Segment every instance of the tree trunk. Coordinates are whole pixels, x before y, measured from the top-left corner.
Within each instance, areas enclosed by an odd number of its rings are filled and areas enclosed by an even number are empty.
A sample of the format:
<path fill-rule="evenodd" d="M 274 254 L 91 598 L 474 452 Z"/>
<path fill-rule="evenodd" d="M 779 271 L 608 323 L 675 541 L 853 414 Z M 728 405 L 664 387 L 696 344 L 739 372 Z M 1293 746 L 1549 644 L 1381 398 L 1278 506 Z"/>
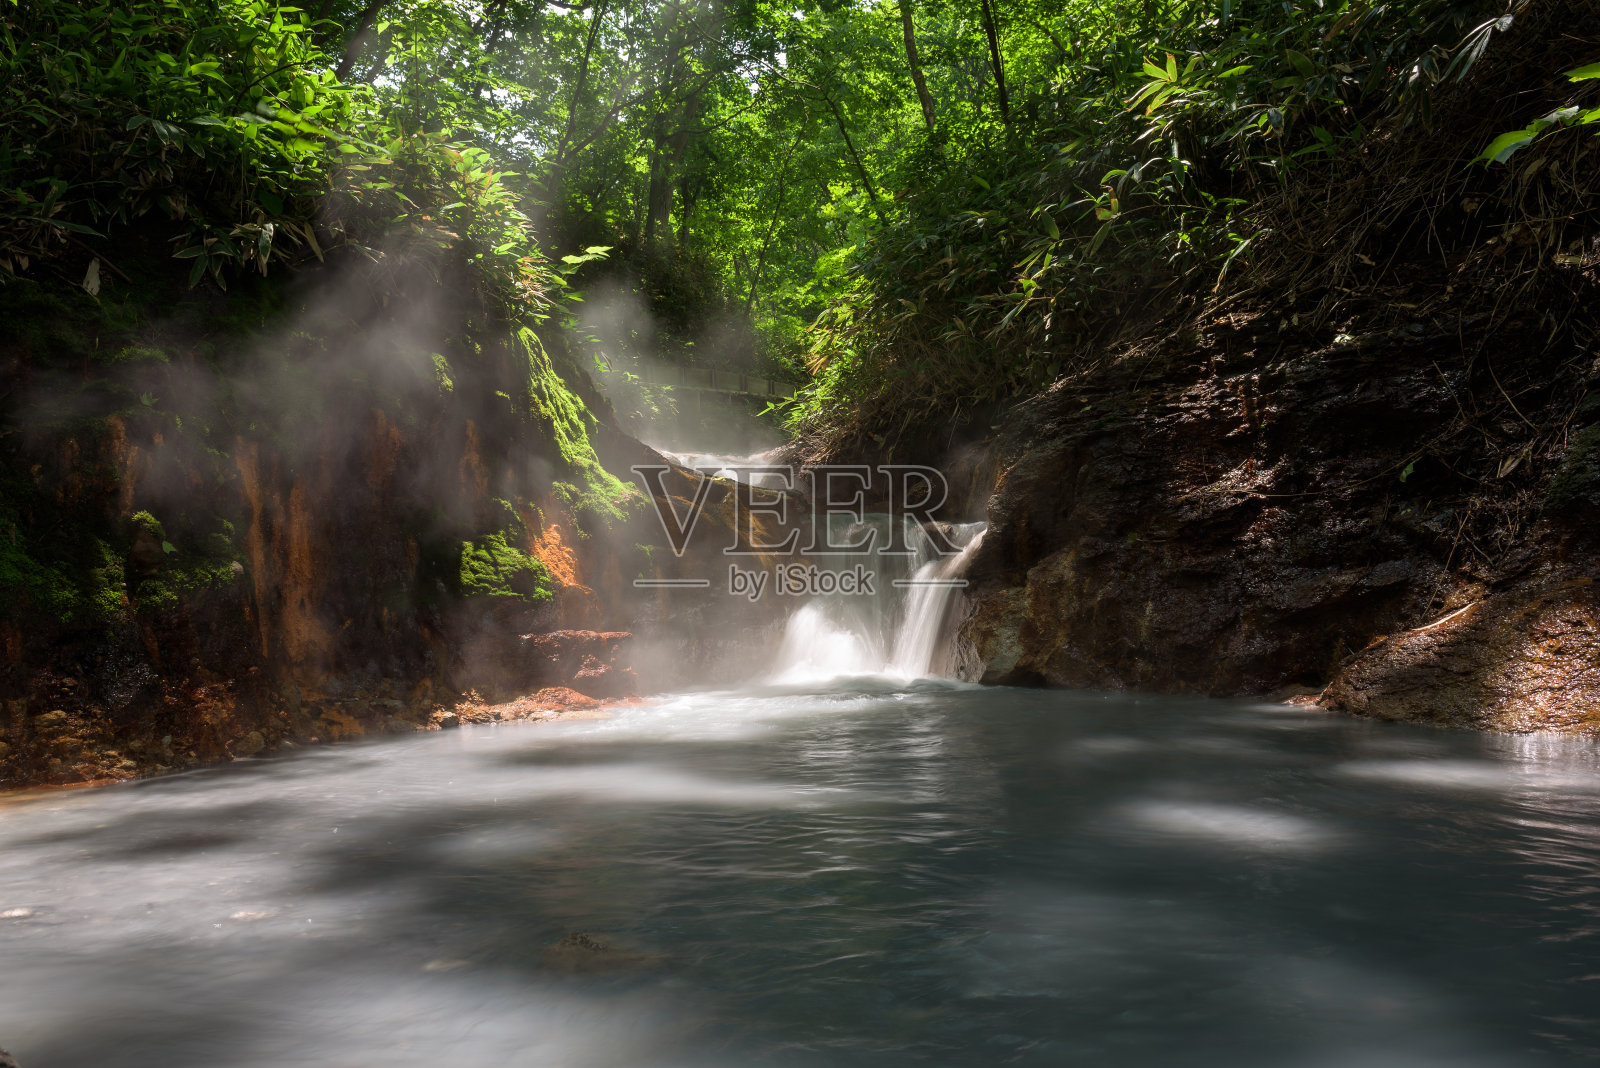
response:
<path fill-rule="evenodd" d="M 1003 122 L 1009 124 L 1010 120 L 1010 108 L 1005 79 L 1002 55 L 1000 50 L 998 26 L 994 10 L 989 0 L 980 0 L 983 26 L 988 43 L 992 68 L 995 76 L 999 112 Z"/>
<path fill-rule="evenodd" d="M 686 95 L 676 127 L 664 140 L 666 151 L 658 154 L 659 170 L 652 170 L 650 201 L 650 216 L 646 229 L 646 244 L 650 245 L 653 240 L 671 240 L 670 217 L 679 181 L 680 167 L 694 138 L 701 110 L 701 91 L 697 88 Z"/>
<path fill-rule="evenodd" d="M 577 76 L 575 81 L 565 130 L 554 154 L 554 158 L 558 161 L 563 159 L 568 146 L 575 135 L 577 118 L 587 84 L 588 74 L 607 6 L 607 0 L 597 0 L 593 11 Z"/>
<path fill-rule="evenodd" d="M 919 60 L 912 11 L 913 0 L 899 0 L 899 9 L 901 17 L 906 55 L 911 76 L 921 107 L 927 129 L 931 132 L 935 129 L 935 109 Z"/>
<path fill-rule="evenodd" d="M 390 0 L 372 0 L 359 16 L 356 27 L 347 45 L 336 69 L 336 77 L 342 81 L 347 78 L 369 42 L 372 28 L 381 10 L 389 4 Z"/>
<path fill-rule="evenodd" d="M 745 306 L 745 313 L 747 320 L 753 310 L 767 255 L 781 219 L 786 199 L 786 182 L 791 162 L 805 130 L 804 124 L 797 133 L 788 150 L 774 186 L 776 193 L 772 216 L 757 259 L 753 268 Z"/>
<path fill-rule="evenodd" d="M 644 248 L 654 250 L 659 243 L 658 230 L 662 220 L 670 211 L 672 192 L 669 170 L 665 159 L 668 149 L 664 115 L 656 119 L 656 130 L 652 142 L 642 241 Z"/>
<path fill-rule="evenodd" d="M 845 142 L 847 150 L 862 181 L 866 193 L 875 210 L 881 215 L 878 195 L 868 173 L 848 131 L 842 112 L 830 95 L 824 92 L 824 99 L 835 119 L 838 128 Z"/>

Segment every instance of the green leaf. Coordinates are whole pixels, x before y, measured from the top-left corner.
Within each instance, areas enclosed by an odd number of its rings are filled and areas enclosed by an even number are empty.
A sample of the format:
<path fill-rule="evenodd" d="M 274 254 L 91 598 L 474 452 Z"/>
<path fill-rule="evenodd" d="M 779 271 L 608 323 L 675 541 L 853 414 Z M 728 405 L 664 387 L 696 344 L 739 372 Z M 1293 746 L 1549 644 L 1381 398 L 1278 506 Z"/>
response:
<path fill-rule="evenodd" d="M 54 219 L 30 219 L 24 221 L 30 221 L 46 223 L 56 228 L 73 232 L 101 238 L 106 236 L 85 225 Z"/>
<path fill-rule="evenodd" d="M 1600 79 L 1600 61 L 1567 72 L 1565 77 L 1574 82 L 1596 79 Z"/>
<path fill-rule="evenodd" d="M 1490 144 L 1473 162 L 1482 161 L 1492 163 L 1503 163 L 1518 151 L 1532 143 L 1538 131 L 1526 128 L 1498 135 Z"/>
<path fill-rule="evenodd" d="M 1317 70 L 1309 57 L 1296 50 L 1287 50 L 1286 55 L 1294 67 L 1302 76 L 1309 77 L 1313 76 Z"/>

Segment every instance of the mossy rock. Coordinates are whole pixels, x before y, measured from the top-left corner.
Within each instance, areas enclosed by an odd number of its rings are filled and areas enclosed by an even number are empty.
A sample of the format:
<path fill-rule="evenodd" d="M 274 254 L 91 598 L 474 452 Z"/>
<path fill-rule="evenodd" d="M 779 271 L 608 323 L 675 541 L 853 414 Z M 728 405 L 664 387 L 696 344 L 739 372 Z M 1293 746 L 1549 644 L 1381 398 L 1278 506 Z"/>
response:
<path fill-rule="evenodd" d="M 462 544 L 459 578 L 462 596 L 516 597 L 530 604 L 543 604 L 553 597 L 553 581 L 547 568 L 536 558 L 509 545 L 503 534 L 496 532 Z"/>
<path fill-rule="evenodd" d="M 1568 520 L 1600 520 L 1600 422 L 1582 430 L 1572 436 L 1562 461 L 1552 478 L 1545 494 L 1544 507 L 1546 514 Z"/>
<path fill-rule="evenodd" d="M 151 363 L 170 364 L 171 356 L 164 350 L 147 345 L 130 344 L 107 350 L 101 359 L 107 364 L 138 364 Z"/>

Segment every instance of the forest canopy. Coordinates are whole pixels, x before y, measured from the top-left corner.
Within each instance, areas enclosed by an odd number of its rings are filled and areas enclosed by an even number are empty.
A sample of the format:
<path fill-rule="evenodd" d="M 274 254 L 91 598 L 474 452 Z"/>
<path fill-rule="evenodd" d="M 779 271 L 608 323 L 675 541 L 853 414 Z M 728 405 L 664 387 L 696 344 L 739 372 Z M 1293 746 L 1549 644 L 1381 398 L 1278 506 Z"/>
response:
<path fill-rule="evenodd" d="M 641 357 L 758 368 L 812 381 L 791 417 L 798 428 L 864 419 L 890 426 L 967 411 L 1048 383 L 1141 305 L 1203 296 L 1250 259 L 1269 232 L 1259 210 L 1308 174 L 1329 174 L 1360 155 L 1376 130 L 1428 124 L 1436 87 L 1460 83 L 1525 16 L 1529 0 L 891 0 L 777 4 L 762 0 L 317 0 L 141 0 L 137 2 L 0 1 L 0 277 L 38 271 L 64 250 L 94 246 L 113 264 L 117 228 L 161 219 L 197 285 L 348 246 L 371 251 L 413 241 L 463 253 L 497 300 L 523 314 L 558 315 L 592 337 L 599 363 L 627 371 Z M 579 304 L 623 295 L 648 310 L 649 325 L 598 336 Z M 1496 154 L 1594 114 L 1575 108 L 1516 133 Z"/>

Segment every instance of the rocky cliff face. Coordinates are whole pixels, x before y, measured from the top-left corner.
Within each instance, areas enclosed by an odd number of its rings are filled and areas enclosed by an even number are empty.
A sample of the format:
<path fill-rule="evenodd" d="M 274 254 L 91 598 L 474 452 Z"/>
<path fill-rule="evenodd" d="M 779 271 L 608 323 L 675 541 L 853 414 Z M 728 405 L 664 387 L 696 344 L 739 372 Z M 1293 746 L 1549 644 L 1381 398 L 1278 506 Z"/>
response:
<path fill-rule="evenodd" d="M 65 287 L 19 282 L 5 292 L 0 352 L 10 389 L 0 401 L 0 780 L 7 784 L 93 782 L 256 753 L 286 744 L 440 725 L 463 693 L 498 700 L 556 687 L 596 700 L 623 698 L 641 686 L 632 666 L 638 624 L 645 663 L 682 663 L 683 635 L 660 621 L 682 605 L 641 612 L 632 579 L 711 567 L 723 540 L 707 536 L 683 561 L 672 555 L 646 496 L 629 481 L 628 466 L 661 458 L 616 430 L 606 405 L 550 339 L 495 320 L 469 290 L 450 289 L 448 272 L 383 263 L 223 296 L 155 281 L 148 290 L 93 299 Z M 727 486 L 716 486 L 707 524 L 730 524 Z M 692 499 L 699 476 L 678 470 L 666 488 Z"/>
<path fill-rule="evenodd" d="M 963 628 L 985 682 L 1228 694 L 1319 693 L 1324 706 L 1372 715 L 1510 729 L 1600 727 L 1600 608 L 1592 583 L 1600 573 L 1600 480 L 1593 455 L 1600 428 L 1600 364 L 1591 352 L 1546 348 L 1536 321 L 1507 324 L 1468 351 L 1462 344 L 1471 323 L 1462 312 L 1357 336 L 1296 337 L 1265 316 L 1217 323 L 1198 337 L 1069 381 L 1021 407 L 995 449 L 990 531 L 973 567 L 972 611 Z"/>

